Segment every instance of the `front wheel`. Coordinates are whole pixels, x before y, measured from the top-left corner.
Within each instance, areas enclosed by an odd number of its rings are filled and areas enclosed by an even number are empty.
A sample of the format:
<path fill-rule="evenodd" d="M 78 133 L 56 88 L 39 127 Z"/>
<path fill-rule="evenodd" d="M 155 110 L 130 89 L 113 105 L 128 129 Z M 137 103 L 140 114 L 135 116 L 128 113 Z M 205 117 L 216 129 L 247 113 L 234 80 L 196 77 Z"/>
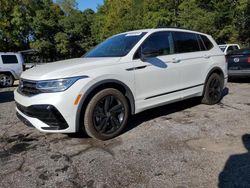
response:
<path fill-rule="evenodd" d="M 202 99 L 202 103 L 206 104 L 211 105 L 218 103 L 221 99 L 222 97 L 223 85 L 223 81 L 221 77 L 218 74 L 214 73 L 208 78 L 208 79 L 204 89 L 204 94 Z"/>
<path fill-rule="evenodd" d="M 101 140 L 105 140 L 110 139 L 120 134 L 126 125 L 128 119 L 129 111 L 128 103 L 126 98 L 121 92 L 117 90 L 112 88 L 108 88 L 103 90 L 99 92 L 92 98 L 87 106 L 84 116 L 84 124 L 85 130 L 89 136 Z"/>
<path fill-rule="evenodd" d="M 13 76 L 10 74 L 0 74 L 0 87 L 9 87 L 13 86 L 14 80 Z"/>

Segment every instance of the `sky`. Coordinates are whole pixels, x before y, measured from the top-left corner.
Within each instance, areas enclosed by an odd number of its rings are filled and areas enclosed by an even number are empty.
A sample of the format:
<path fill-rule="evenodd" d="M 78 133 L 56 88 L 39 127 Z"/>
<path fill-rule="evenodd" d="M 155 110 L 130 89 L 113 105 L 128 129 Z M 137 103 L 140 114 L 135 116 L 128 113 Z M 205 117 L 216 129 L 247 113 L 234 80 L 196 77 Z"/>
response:
<path fill-rule="evenodd" d="M 96 11 L 96 9 L 98 5 L 102 5 L 103 4 L 103 0 L 77 0 L 78 5 L 78 9 L 82 11 L 83 10 L 88 9 L 86 8 L 90 8 L 95 11 Z"/>

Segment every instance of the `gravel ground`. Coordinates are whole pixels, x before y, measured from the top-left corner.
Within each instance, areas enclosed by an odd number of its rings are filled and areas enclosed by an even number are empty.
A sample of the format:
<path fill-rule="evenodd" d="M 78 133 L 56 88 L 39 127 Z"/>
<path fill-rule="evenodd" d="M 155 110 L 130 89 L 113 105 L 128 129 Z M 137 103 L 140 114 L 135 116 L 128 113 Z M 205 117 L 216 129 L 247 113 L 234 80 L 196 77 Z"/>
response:
<path fill-rule="evenodd" d="M 0 187 L 23 187 L 27 188 L 38 187 L 95 187 L 99 188 L 118 187 L 173 187 L 177 188 L 194 187 L 250 187 L 250 155 L 248 151 L 250 147 L 250 101 L 250 81 L 242 80 L 228 83 L 228 93 L 218 105 L 210 106 L 198 104 L 196 100 L 189 100 L 146 111 L 133 117 L 129 124 L 127 129 L 120 137 L 104 142 L 95 140 L 85 136 L 58 134 L 48 134 L 40 133 L 35 129 L 27 127 L 15 117 L 15 105 L 13 99 L 13 90 L 16 88 L 0 89 Z"/>

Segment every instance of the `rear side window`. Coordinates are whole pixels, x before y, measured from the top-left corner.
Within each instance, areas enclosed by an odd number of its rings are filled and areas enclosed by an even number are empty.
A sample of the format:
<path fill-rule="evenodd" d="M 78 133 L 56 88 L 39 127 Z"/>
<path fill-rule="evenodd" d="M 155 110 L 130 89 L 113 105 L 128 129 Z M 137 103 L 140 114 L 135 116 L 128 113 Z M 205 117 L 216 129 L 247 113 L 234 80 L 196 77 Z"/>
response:
<path fill-rule="evenodd" d="M 17 57 L 14 55 L 2 55 L 1 58 L 2 56 L 2 60 L 3 64 L 17 64 L 18 62 Z"/>
<path fill-rule="evenodd" d="M 213 48 L 213 44 L 212 43 L 206 36 L 202 35 L 200 35 L 202 39 L 207 50 L 209 50 Z"/>
<path fill-rule="evenodd" d="M 239 47 L 235 45 L 234 47 L 233 45 L 234 49 L 234 50 L 238 50 L 239 48 Z"/>
<path fill-rule="evenodd" d="M 196 34 L 192 33 L 182 32 L 173 32 L 174 38 L 175 48 L 175 52 L 178 53 L 182 53 L 193 52 L 200 51 L 200 48 L 198 40 Z"/>

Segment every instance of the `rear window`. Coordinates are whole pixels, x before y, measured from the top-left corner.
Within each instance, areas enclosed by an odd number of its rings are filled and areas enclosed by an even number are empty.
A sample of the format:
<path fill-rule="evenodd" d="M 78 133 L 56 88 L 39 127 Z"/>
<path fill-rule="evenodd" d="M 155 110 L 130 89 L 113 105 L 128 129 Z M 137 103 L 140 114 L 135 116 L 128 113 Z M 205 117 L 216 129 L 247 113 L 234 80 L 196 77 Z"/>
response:
<path fill-rule="evenodd" d="M 180 32 L 173 32 L 175 47 L 175 52 L 178 53 L 182 53 L 193 52 L 200 51 L 200 48 L 199 43 L 197 39 L 196 34 L 192 33 Z"/>
<path fill-rule="evenodd" d="M 202 39 L 207 50 L 209 50 L 213 48 L 213 44 L 211 42 L 206 36 L 202 35 L 200 35 Z"/>
<path fill-rule="evenodd" d="M 3 64 L 17 64 L 18 62 L 16 55 L 2 55 L 1 58 L 2 56 L 2 60 Z"/>
<path fill-rule="evenodd" d="M 250 55 L 250 48 L 245 48 L 247 49 L 241 49 L 232 51 L 227 55 Z"/>

